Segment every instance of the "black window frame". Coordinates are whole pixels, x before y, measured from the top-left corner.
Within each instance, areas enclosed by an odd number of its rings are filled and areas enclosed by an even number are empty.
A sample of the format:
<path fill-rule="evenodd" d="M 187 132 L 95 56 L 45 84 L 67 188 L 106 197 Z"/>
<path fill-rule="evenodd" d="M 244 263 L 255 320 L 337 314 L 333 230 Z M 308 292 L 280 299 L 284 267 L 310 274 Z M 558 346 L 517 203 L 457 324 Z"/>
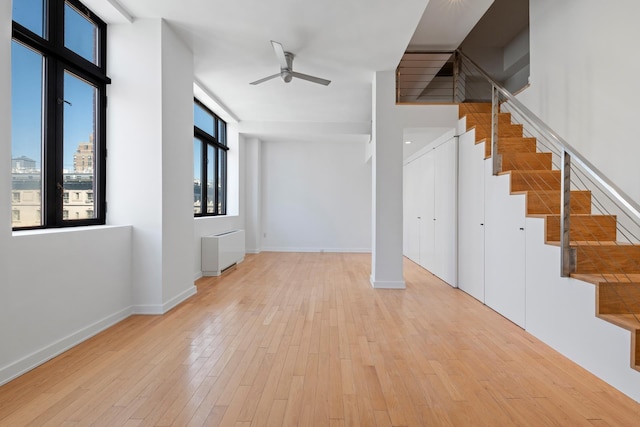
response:
<path fill-rule="evenodd" d="M 194 140 L 199 140 L 201 144 L 200 168 L 201 172 L 200 178 L 201 204 L 199 213 L 194 212 L 194 217 L 222 216 L 227 214 L 227 153 L 229 149 L 227 145 L 227 123 L 209 109 L 209 108 L 196 98 L 194 98 L 194 107 L 197 106 L 213 117 L 213 135 L 197 126 L 194 119 Z M 208 176 L 208 168 L 209 160 L 214 163 L 213 169 L 216 173 L 213 180 L 215 189 L 214 193 L 213 212 L 207 212 L 208 200 L 207 190 Z M 219 170 L 220 162 L 223 162 L 222 185 L 222 198 L 217 190 L 219 184 L 217 171 Z M 214 159 L 208 159 L 208 147 L 213 147 Z"/>
<path fill-rule="evenodd" d="M 13 230 L 39 229 L 97 225 L 104 225 L 106 221 L 106 126 L 107 86 L 111 81 L 107 74 L 107 24 L 78 0 L 44 0 L 44 29 L 42 37 L 12 19 L 12 39 L 43 56 L 43 96 L 42 107 L 43 129 L 41 175 L 43 195 L 41 199 L 42 224 L 37 226 L 19 227 L 12 227 Z M 86 219 L 65 219 L 63 214 L 64 208 L 63 196 L 65 175 L 63 166 L 64 82 L 64 72 L 69 72 L 90 84 L 96 88 L 96 117 L 94 141 L 94 161 L 93 186 L 95 201 L 95 217 Z M 96 64 L 64 46 L 65 16 L 65 4 L 69 5 L 96 26 L 97 47 Z"/>

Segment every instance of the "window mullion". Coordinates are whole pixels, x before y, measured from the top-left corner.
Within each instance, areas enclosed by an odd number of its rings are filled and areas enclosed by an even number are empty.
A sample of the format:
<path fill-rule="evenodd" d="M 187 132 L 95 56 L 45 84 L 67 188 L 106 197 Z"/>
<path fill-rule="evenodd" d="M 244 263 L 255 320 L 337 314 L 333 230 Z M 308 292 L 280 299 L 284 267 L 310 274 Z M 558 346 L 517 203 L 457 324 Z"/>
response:
<path fill-rule="evenodd" d="M 207 215 L 208 194 L 207 187 L 208 167 L 207 151 L 207 145 L 204 141 L 200 140 L 202 153 L 201 158 L 202 159 L 201 164 L 201 215 Z"/>
<path fill-rule="evenodd" d="M 214 145 L 214 150 L 213 150 L 215 161 L 213 170 L 214 174 L 213 181 L 212 179 L 213 184 L 214 196 L 214 207 L 213 212 L 216 216 L 220 213 L 218 207 L 219 202 L 218 179 L 218 156 L 219 158 L 218 151 L 219 151 Z"/>

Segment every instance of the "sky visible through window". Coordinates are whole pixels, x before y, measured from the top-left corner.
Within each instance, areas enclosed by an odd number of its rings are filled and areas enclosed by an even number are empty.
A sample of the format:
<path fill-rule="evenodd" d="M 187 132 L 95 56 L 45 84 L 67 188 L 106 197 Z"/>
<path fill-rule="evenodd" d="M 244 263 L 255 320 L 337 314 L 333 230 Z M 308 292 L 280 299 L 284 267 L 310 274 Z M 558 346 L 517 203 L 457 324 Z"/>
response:
<path fill-rule="evenodd" d="M 45 66 L 42 55 L 26 47 L 18 42 L 12 41 L 12 158 L 27 157 L 36 161 L 36 169 L 42 169 L 42 149 L 43 119 L 42 115 L 43 95 L 43 67 Z M 64 94 L 58 94 L 64 104 L 64 148 L 63 170 L 73 172 L 73 155 L 79 143 L 89 141 L 94 132 L 95 116 L 96 89 L 67 70 L 64 77 Z M 70 7 L 65 6 L 65 46 L 90 61 L 96 63 L 96 31 L 94 25 Z M 13 0 L 13 19 L 30 30 L 41 36 L 45 35 L 43 20 L 43 0 Z"/>

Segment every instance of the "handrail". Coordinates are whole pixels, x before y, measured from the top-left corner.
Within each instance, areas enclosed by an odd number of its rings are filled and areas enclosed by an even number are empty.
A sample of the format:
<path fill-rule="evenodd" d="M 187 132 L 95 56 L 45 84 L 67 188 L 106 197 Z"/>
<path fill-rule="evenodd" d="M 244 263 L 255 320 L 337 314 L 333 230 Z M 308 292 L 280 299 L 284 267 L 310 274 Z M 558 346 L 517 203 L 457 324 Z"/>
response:
<path fill-rule="evenodd" d="M 525 106 L 506 89 L 501 85 L 493 80 L 479 65 L 459 49 L 455 53 L 473 65 L 482 76 L 486 79 L 506 98 L 518 109 L 532 121 L 534 125 L 553 139 L 560 147 L 563 150 L 571 155 L 574 161 L 576 161 L 605 189 L 622 205 L 640 221 L 640 205 L 631 199 L 626 193 L 604 176 L 605 175 L 587 160 L 574 148 L 555 132 L 536 115 Z M 640 227 L 640 223 L 633 218 L 630 219 Z"/>

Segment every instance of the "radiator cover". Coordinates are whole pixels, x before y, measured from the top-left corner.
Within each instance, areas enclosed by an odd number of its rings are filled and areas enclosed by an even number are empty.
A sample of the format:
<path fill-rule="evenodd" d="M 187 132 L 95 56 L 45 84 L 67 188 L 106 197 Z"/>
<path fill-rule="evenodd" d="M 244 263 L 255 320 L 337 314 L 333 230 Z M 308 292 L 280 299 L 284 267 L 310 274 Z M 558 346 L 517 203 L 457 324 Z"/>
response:
<path fill-rule="evenodd" d="M 244 230 L 236 230 L 214 235 L 203 236 L 201 239 L 201 267 L 203 276 L 218 276 L 226 269 L 242 261 L 245 255 L 245 234 Z"/>

